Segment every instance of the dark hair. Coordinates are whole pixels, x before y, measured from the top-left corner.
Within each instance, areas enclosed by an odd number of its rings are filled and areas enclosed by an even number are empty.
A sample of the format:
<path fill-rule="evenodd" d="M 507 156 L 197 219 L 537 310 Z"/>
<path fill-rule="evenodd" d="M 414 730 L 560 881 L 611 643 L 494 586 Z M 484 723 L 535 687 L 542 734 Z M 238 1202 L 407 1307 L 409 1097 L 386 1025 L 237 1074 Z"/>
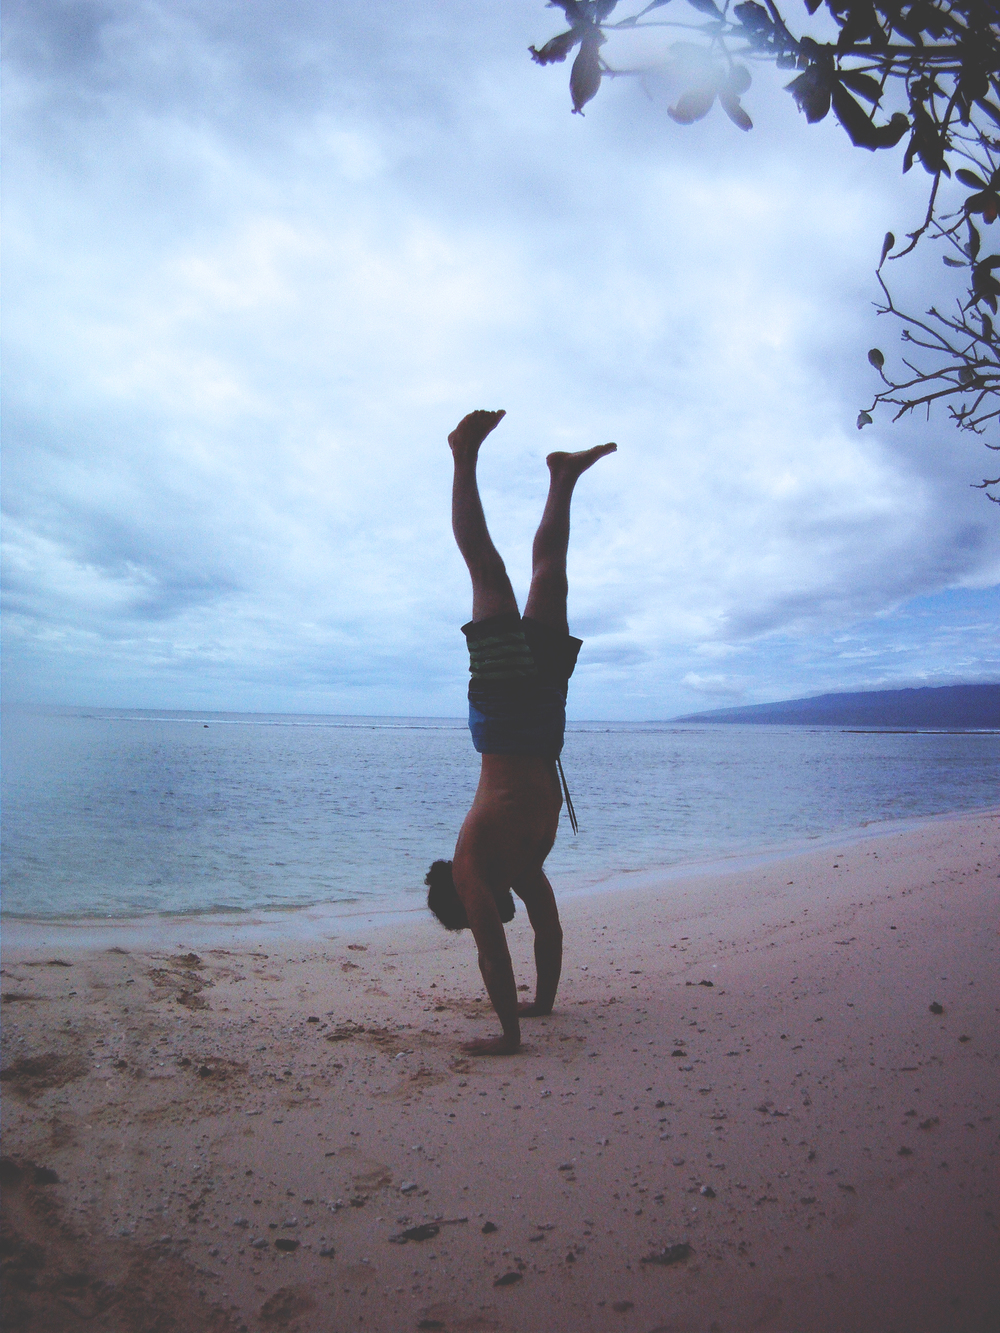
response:
<path fill-rule="evenodd" d="M 450 931 L 458 931 L 468 927 L 469 923 L 465 911 L 454 884 L 452 872 L 452 862 L 439 860 L 431 865 L 424 882 L 428 887 L 427 905 L 437 918 L 441 925 Z M 496 900 L 501 921 L 506 923 L 512 920 L 515 914 L 515 905 L 512 893 L 508 887 Z"/>

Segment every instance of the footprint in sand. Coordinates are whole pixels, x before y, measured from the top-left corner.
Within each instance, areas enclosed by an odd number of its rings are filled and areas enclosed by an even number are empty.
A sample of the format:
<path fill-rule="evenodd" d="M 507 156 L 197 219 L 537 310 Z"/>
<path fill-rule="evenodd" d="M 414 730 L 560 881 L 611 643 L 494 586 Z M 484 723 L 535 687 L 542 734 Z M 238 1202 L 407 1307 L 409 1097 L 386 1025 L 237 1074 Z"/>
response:
<path fill-rule="evenodd" d="M 14 1095 L 25 1100 L 32 1098 L 47 1090 L 59 1087 L 87 1075 L 88 1065 L 81 1057 L 48 1052 L 41 1055 L 22 1057 L 0 1070 L 0 1081 L 6 1084 Z"/>
<path fill-rule="evenodd" d="M 290 1287 L 281 1287 L 260 1306 L 259 1316 L 263 1324 L 277 1327 L 283 1327 L 314 1309 L 316 1303 L 305 1291 Z"/>

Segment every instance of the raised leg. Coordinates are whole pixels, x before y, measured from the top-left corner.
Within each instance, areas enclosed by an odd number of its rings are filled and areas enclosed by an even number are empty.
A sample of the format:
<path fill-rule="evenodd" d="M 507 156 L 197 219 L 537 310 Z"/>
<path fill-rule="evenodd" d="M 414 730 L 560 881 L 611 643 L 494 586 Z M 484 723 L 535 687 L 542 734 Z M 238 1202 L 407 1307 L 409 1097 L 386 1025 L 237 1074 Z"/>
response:
<path fill-rule="evenodd" d="M 611 443 L 576 453 L 557 452 L 549 455 L 546 461 L 550 471 L 550 486 L 542 518 L 534 539 L 532 579 L 524 614 L 555 629 L 568 631 L 567 610 L 568 585 L 566 567 L 570 528 L 570 509 L 573 492 L 578 478 L 601 457 L 616 451 L 618 445 Z"/>
<path fill-rule="evenodd" d="M 503 420 L 504 412 L 479 410 L 468 414 L 448 437 L 454 460 L 454 475 L 452 499 L 452 520 L 455 539 L 469 570 L 473 587 L 472 621 L 480 621 L 495 615 L 518 610 L 516 599 L 502 559 L 495 547 L 488 531 L 479 493 L 476 471 L 479 449 L 486 436 Z"/>

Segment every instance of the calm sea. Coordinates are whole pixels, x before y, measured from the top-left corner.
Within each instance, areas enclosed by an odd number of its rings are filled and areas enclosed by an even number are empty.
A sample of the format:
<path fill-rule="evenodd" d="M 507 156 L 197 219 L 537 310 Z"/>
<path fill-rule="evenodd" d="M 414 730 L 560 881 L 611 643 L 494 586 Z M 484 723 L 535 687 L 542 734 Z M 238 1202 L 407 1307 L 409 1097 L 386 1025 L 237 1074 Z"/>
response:
<path fill-rule="evenodd" d="M 478 779 L 478 761 L 461 720 L 300 716 L 83 709 L 4 715 L 2 907 L 5 915 L 51 918 L 246 911 L 328 904 L 389 910 L 416 906 L 429 862 L 449 856 Z M 575 839 L 564 821 L 547 869 L 558 888 L 592 884 L 624 872 L 675 866 L 860 828 L 866 824 L 997 805 L 1000 792 L 1000 733 L 856 733 L 834 728 L 578 723 L 568 727 L 564 764 L 581 825 Z"/>

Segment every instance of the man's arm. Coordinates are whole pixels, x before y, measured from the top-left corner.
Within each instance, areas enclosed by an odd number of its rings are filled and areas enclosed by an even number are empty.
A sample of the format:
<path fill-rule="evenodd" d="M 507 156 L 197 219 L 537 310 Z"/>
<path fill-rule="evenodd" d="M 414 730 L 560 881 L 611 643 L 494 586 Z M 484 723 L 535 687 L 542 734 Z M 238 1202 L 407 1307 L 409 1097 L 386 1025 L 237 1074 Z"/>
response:
<path fill-rule="evenodd" d="M 557 906 L 552 888 L 543 871 L 540 869 L 513 886 L 514 890 L 523 900 L 535 935 L 534 952 L 536 967 L 536 994 L 533 1004 L 522 1004 L 517 1012 L 526 1017 L 547 1015 L 552 1011 L 561 973 L 563 936 Z"/>
<path fill-rule="evenodd" d="M 486 988 L 503 1030 L 503 1037 L 473 1041 L 463 1048 L 473 1054 L 512 1054 L 520 1048 L 520 1033 L 516 986 L 504 929 L 492 893 L 487 885 L 473 873 L 453 864 L 453 876 L 477 945 L 479 966 Z"/>

